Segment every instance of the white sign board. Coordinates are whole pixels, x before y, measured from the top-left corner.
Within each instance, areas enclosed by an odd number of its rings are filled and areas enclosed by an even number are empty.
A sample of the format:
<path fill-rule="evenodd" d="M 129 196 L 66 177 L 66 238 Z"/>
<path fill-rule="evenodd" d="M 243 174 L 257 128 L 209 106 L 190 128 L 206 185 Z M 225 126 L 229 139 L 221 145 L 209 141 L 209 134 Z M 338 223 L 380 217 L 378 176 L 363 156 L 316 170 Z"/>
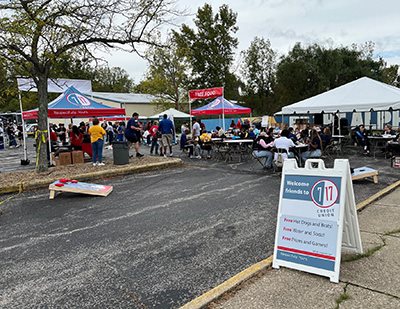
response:
<path fill-rule="evenodd" d="M 332 282 L 338 282 L 342 247 L 360 253 L 362 249 L 353 189 L 348 160 L 335 160 L 334 169 L 325 168 L 323 160 L 307 160 L 305 168 L 298 168 L 296 160 L 290 159 L 285 161 L 283 168 L 276 234 L 274 250 L 273 267 L 277 268 L 283 266 L 329 277 Z"/>
<path fill-rule="evenodd" d="M 263 127 L 267 128 L 269 124 L 269 116 L 262 116 L 261 127 Z"/>
<path fill-rule="evenodd" d="M 48 93 L 62 93 L 66 91 L 69 87 L 73 86 L 79 91 L 86 94 L 92 94 L 92 87 L 91 80 L 64 79 L 48 79 Z M 37 88 L 35 83 L 34 83 L 33 79 L 29 78 L 17 78 L 18 89 L 21 91 L 37 92 Z"/>

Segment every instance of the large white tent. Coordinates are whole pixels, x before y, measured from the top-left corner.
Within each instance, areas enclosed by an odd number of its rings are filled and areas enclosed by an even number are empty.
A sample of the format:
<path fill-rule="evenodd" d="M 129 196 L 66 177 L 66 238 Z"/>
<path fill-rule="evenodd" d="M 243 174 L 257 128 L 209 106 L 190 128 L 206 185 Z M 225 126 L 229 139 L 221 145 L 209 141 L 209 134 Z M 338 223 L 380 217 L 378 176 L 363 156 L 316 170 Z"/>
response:
<path fill-rule="evenodd" d="M 165 113 L 168 117 L 172 116 L 174 120 L 175 119 L 183 118 L 187 118 L 187 119 L 191 117 L 192 116 L 188 114 L 177 110 L 173 108 L 171 108 L 162 112 L 149 117 L 147 118 L 152 119 L 158 119 L 162 118 Z"/>
<path fill-rule="evenodd" d="M 347 112 L 360 112 L 377 111 L 400 110 L 400 89 L 395 87 L 372 79 L 367 77 L 363 77 L 356 80 L 318 95 L 312 97 L 284 107 L 282 109 L 282 114 L 286 115 L 295 114 L 307 114 Z"/>

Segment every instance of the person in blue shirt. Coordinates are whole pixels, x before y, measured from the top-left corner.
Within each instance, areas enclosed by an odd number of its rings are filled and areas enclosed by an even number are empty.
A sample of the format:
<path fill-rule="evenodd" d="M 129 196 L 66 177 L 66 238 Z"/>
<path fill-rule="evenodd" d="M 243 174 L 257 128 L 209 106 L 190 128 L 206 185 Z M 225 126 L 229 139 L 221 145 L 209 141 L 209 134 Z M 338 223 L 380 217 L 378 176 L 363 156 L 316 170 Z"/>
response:
<path fill-rule="evenodd" d="M 139 114 L 135 112 L 136 113 L 133 113 L 132 117 L 128 122 L 125 131 L 125 136 L 129 143 L 134 144 L 134 145 L 136 153 L 136 157 L 143 157 L 143 154 L 140 153 L 140 143 L 142 127 L 138 120 L 139 118 Z"/>
<path fill-rule="evenodd" d="M 162 119 L 159 124 L 159 128 L 158 129 L 161 134 L 161 142 L 164 152 L 164 157 L 166 157 L 166 152 L 167 146 L 168 146 L 171 158 L 173 156 L 172 147 L 172 142 L 174 131 L 174 126 L 173 122 L 169 119 L 168 119 L 166 114 L 164 114 Z"/>
<path fill-rule="evenodd" d="M 289 127 L 289 134 L 288 138 L 292 140 L 295 144 L 297 142 L 297 138 L 295 134 L 294 133 L 294 129 L 293 127 Z"/>

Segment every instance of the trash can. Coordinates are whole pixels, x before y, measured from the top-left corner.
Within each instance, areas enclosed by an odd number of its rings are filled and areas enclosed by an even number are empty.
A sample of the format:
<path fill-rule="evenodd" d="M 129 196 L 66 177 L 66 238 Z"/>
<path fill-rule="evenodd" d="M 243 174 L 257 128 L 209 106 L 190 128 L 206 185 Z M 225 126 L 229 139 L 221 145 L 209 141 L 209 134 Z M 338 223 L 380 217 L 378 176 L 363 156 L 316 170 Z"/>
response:
<path fill-rule="evenodd" d="M 114 165 L 124 165 L 129 163 L 129 152 L 128 143 L 124 141 L 117 141 L 112 143 L 113 149 L 113 159 Z"/>

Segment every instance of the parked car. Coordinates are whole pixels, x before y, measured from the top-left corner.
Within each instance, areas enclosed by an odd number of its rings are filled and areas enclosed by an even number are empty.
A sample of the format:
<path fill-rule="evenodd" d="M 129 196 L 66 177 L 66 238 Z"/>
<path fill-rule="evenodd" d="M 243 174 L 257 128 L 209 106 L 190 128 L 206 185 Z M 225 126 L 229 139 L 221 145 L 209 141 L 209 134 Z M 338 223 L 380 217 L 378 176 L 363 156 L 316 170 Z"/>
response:
<path fill-rule="evenodd" d="M 27 124 L 26 126 L 26 130 L 27 136 L 34 136 L 38 126 L 37 124 Z"/>

